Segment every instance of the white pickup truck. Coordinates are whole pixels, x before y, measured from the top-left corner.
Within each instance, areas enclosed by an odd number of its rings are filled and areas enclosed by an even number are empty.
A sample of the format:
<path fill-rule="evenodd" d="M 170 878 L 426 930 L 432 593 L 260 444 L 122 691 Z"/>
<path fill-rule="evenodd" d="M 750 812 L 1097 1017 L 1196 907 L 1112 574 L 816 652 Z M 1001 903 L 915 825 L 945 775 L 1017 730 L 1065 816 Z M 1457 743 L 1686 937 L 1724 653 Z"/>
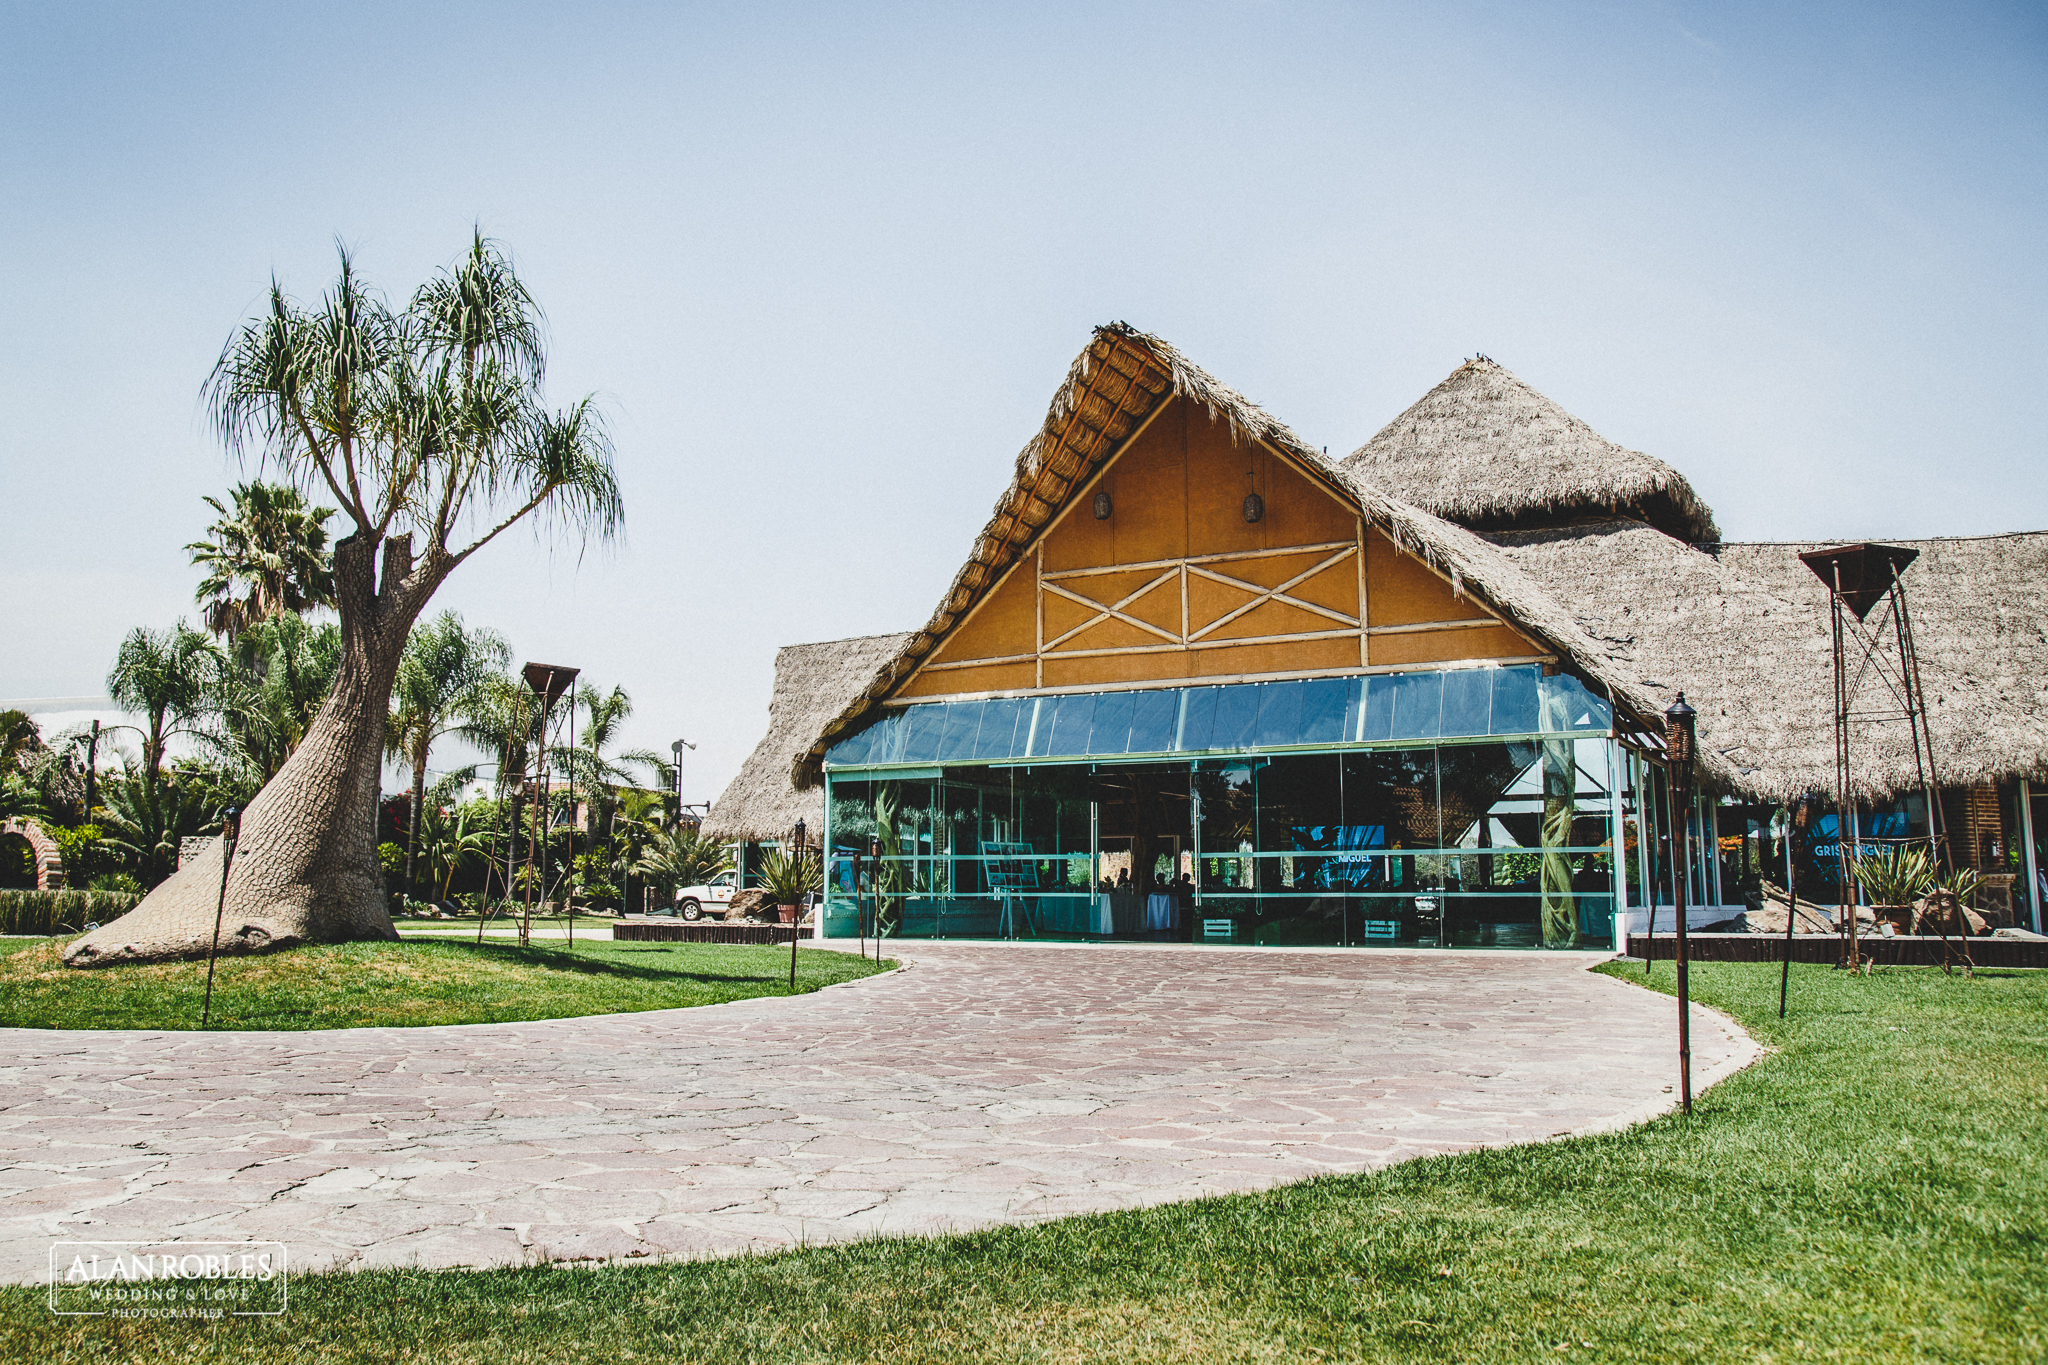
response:
<path fill-rule="evenodd" d="M 731 901 L 737 889 L 737 876 L 729 870 L 712 877 L 707 883 L 679 889 L 676 896 L 675 913 L 685 920 L 699 920 L 708 915 L 723 918 L 729 911 Z"/>

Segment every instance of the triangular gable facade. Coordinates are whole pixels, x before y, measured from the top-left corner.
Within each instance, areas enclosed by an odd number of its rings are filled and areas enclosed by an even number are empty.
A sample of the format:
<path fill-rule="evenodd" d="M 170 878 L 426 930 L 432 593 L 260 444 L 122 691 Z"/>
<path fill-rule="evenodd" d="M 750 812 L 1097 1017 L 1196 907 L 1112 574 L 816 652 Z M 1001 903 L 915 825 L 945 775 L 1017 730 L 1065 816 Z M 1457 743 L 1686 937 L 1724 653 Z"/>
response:
<path fill-rule="evenodd" d="M 817 781 L 823 751 L 882 707 L 938 698 L 1401 670 L 1463 662 L 1560 661 L 1593 678 L 1607 660 L 1588 657 L 1585 635 L 1550 599 L 1477 537 L 1355 481 L 1264 412 L 1155 338 L 1119 324 L 1099 328 L 1056 395 L 1044 426 L 1018 457 L 1016 473 L 934 617 L 796 759 L 791 775 L 800 788 Z"/>
<path fill-rule="evenodd" d="M 962 614 L 960 620 L 891 695 L 902 700 L 1034 690 L 1095 689 L 1185 681 L 1319 675 L 1467 660 L 1529 659 L 1550 653 L 1368 525 L 1359 504 L 1331 478 L 1178 395 L 1168 398 L 1092 479 L 1080 485 L 1016 564 Z"/>

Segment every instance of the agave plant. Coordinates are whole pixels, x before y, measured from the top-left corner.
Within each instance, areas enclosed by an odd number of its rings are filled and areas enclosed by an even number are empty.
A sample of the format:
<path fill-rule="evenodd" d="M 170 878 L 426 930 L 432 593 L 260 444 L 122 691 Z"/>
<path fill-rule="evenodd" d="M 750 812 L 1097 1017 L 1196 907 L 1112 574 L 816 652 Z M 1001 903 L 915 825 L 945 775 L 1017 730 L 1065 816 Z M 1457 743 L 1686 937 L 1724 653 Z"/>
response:
<path fill-rule="evenodd" d="M 777 848 L 769 851 L 762 860 L 760 878 L 763 888 L 769 892 L 777 905 L 788 906 L 798 904 L 804 896 L 817 893 L 822 888 L 822 876 L 819 861 L 811 851 L 802 849 L 788 850 Z"/>
<path fill-rule="evenodd" d="M 1934 869 L 1924 850 L 1915 847 L 1895 846 L 1876 853 L 1857 857 L 1853 863 L 1855 878 L 1874 905 L 1911 905 L 1935 885 Z"/>
<path fill-rule="evenodd" d="M 1972 905 L 1981 882 L 1979 872 L 1969 868 L 1952 868 L 1931 878 L 1931 889 L 1954 895 L 1965 905 Z"/>

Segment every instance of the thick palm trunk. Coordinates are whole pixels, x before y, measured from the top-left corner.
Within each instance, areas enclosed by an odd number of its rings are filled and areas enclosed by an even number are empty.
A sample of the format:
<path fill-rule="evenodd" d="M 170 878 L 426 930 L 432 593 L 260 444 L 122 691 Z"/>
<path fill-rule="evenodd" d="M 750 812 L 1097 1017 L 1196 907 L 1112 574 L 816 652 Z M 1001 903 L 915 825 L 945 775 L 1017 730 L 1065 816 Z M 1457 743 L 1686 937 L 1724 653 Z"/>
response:
<path fill-rule="evenodd" d="M 344 650 L 334 689 L 292 755 L 246 810 L 227 885 L 218 946 L 222 953 L 257 953 L 317 942 L 395 939 L 375 852 L 376 806 L 390 694 L 405 640 L 418 614 L 453 564 L 451 556 L 431 545 L 419 566 L 413 564 L 409 537 L 383 541 L 383 583 L 376 583 L 377 544 L 351 536 L 336 545 L 336 583 Z M 207 854 L 186 864 L 126 915 L 69 945 L 64 960 L 74 967 L 207 956 L 222 895 L 222 842 L 216 841 Z"/>

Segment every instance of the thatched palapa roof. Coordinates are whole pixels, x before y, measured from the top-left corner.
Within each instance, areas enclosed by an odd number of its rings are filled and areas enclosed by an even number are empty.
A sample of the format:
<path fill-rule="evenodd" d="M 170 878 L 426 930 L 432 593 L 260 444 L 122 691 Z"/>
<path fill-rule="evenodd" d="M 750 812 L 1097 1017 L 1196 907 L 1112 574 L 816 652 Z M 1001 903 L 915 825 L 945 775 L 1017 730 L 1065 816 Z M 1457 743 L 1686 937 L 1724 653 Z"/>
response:
<path fill-rule="evenodd" d="M 1630 515 L 1688 541 L 1719 539 L 1711 511 L 1676 470 L 1654 457 L 1615 445 L 1497 363 L 1482 356 L 1466 362 L 1343 462 L 1353 477 L 1448 520 L 1475 529 L 1510 529 L 1535 523 L 1548 525 L 1585 515 Z"/>
<path fill-rule="evenodd" d="M 1700 777 L 1708 788 L 1775 802 L 1834 789 L 1827 593 L 1796 556 L 1812 546 L 1719 544 L 1711 512 L 1669 465 L 1606 441 L 1490 360 L 1470 361 L 1340 466 L 1159 339 L 1117 323 L 1097 330 L 1069 371 L 964 564 L 921 631 L 786 648 L 779 655 L 770 730 L 714 810 L 706 828 L 723 837 L 778 838 L 799 818 L 820 820 L 820 762 L 829 745 L 864 722 L 1159 406 L 1177 395 L 1285 455 L 1354 503 L 1379 530 L 1535 639 L 1633 723 L 1653 731 L 1679 689 L 1700 709 Z M 1906 576 L 1942 782 L 2048 775 L 2048 601 L 2032 586 L 2048 580 L 2048 533 L 1911 543 L 1922 555 Z M 1879 797 L 1918 785 L 1903 724 L 1861 726 L 1853 744 L 1858 792 Z"/>
<path fill-rule="evenodd" d="M 772 840 L 786 838 L 799 818 L 815 833 L 823 829 L 822 790 L 799 791 L 789 779 L 793 760 L 807 749 L 823 727 L 872 681 L 877 671 L 895 657 L 911 637 L 904 632 L 828 642 L 787 646 L 777 652 L 767 732 L 715 803 L 702 828 L 707 835 L 722 840 Z"/>
<path fill-rule="evenodd" d="M 1603 642 L 1578 628 L 1570 613 L 1497 547 L 1464 529 L 1353 477 L 1235 390 L 1221 383 L 1160 338 L 1114 323 L 1097 330 L 1056 393 L 1040 431 L 1019 455 L 1011 481 L 997 502 L 994 514 L 932 617 L 819 732 L 807 750 L 797 752 L 788 777 L 793 792 L 817 785 L 823 753 L 836 739 L 861 723 L 945 636 L 983 589 L 993 584 L 1156 406 L 1177 395 L 1196 403 L 1242 436 L 1279 450 L 1349 500 L 1396 543 L 1448 576 L 1457 592 L 1473 595 L 1554 648 L 1564 666 L 1640 720 L 1654 719 L 1666 702 L 1637 685 Z"/>
<path fill-rule="evenodd" d="M 1653 696 L 1683 689 L 1699 711 L 1700 749 L 1720 790 L 1774 802 L 1834 792 L 1835 779 L 1828 593 L 1797 555 L 1821 545 L 1805 543 L 1687 545 L 1639 521 L 1618 520 L 1490 535 L 1509 559 L 1572 613 L 1578 626 L 1616 660 L 1629 685 Z M 1914 630 L 1938 778 L 1944 785 L 2048 775 L 2048 602 L 2034 586 L 2048 581 L 2048 532 L 1986 537 L 1888 542 L 1921 551 L 1901 580 Z M 1905 723 L 1874 714 L 1900 705 L 1876 667 L 1863 668 L 1851 652 L 1852 675 L 1860 677 L 1851 740 L 1852 786 L 1867 799 L 1913 791 L 1919 783 Z M 1881 607 L 1866 624 L 1882 637 L 1884 670 L 1897 674 L 1896 640 Z"/>

